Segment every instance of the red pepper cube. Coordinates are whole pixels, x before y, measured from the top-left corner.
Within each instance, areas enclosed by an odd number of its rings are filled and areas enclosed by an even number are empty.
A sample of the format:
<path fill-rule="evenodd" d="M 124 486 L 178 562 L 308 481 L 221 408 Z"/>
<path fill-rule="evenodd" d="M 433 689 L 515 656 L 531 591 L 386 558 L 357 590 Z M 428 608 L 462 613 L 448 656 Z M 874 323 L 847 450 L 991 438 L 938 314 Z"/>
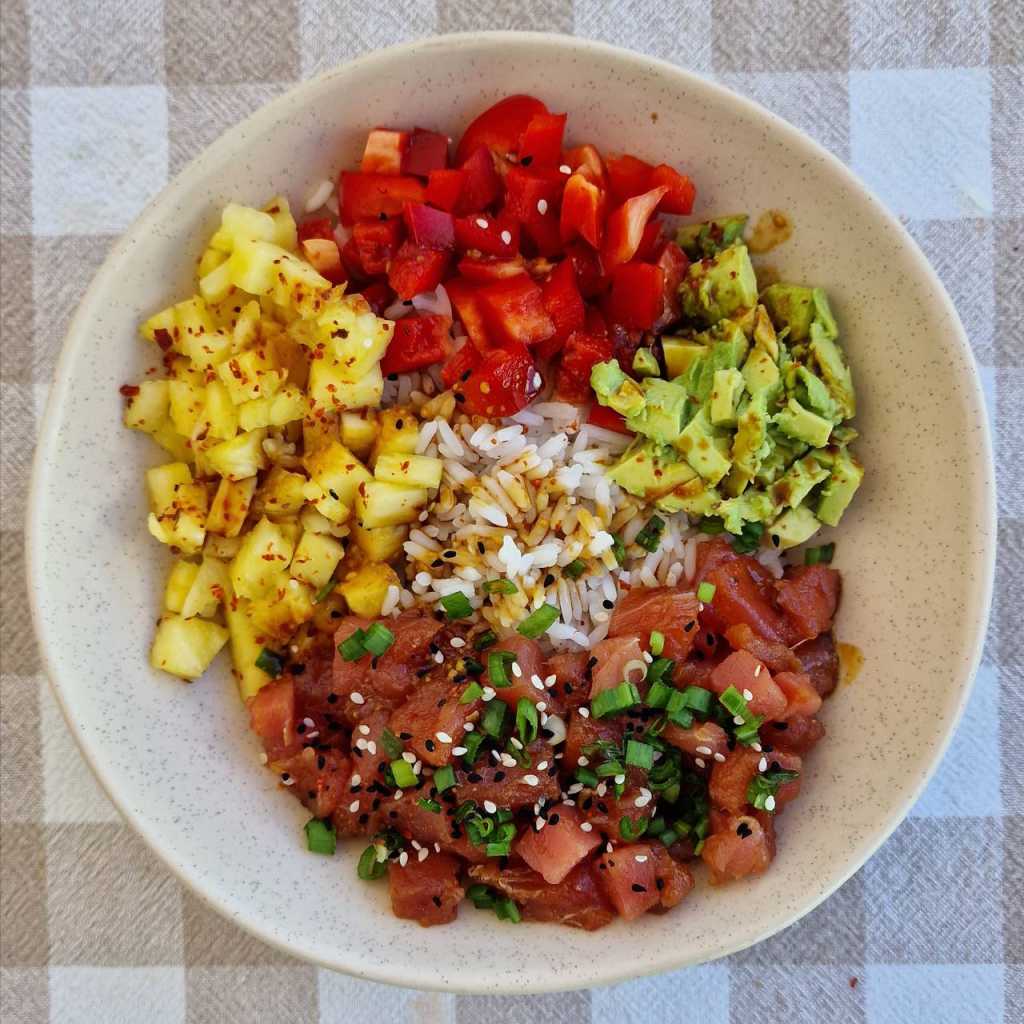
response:
<path fill-rule="evenodd" d="M 363 286 L 358 290 L 370 306 L 376 316 L 380 316 L 392 303 L 394 299 L 394 293 L 386 280 L 380 279 Z"/>
<path fill-rule="evenodd" d="M 407 300 L 418 294 L 436 289 L 443 279 L 448 264 L 449 254 L 443 251 L 423 248 L 408 240 L 401 246 L 388 269 L 388 282 L 400 299 Z"/>
<path fill-rule="evenodd" d="M 365 173 L 391 175 L 398 175 L 402 173 L 404 156 L 409 140 L 409 133 L 402 131 L 396 131 L 378 128 L 371 131 L 368 136 L 361 163 L 361 171 Z"/>
<path fill-rule="evenodd" d="M 537 354 L 548 358 L 561 349 L 572 332 L 583 329 L 585 320 L 585 305 L 576 283 L 576 275 L 571 260 L 566 259 L 559 263 L 541 287 L 544 306 L 556 328 L 551 337 L 541 344 Z"/>
<path fill-rule="evenodd" d="M 481 310 L 490 333 L 500 345 L 520 344 L 529 346 L 548 339 L 555 331 L 555 325 L 545 309 L 541 289 L 532 279 L 524 274 L 482 287 L 478 294 Z"/>
<path fill-rule="evenodd" d="M 557 225 L 560 205 L 566 177 L 557 171 L 533 170 L 513 165 L 507 174 L 505 183 L 506 189 L 505 211 L 512 219 L 528 227 L 547 220 Z"/>
<path fill-rule="evenodd" d="M 601 254 L 603 268 L 607 274 L 616 267 L 633 259 L 643 239 L 644 229 L 667 190 L 663 185 L 627 200 L 609 215 Z"/>
<path fill-rule="evenodd" d="M 662 239 L 663 224 L 658 220 L 652 218 L 645 226 L 634 259 L 644 262 L 655 262 L 661 247 Z"/>
<path fill-rule="evenodd" d="M 612 357 L 613 351 L 612 343 L 607 337 L 587 331 L 578 331 L 570 335 L 563 350 L 556 385 L 556 394 L 565 401 L 580 404 L 590 400 L 593 394 L 590 383 L 591 370 L 596 363 L 606 361 Z"/>
<path fill-rule="evenodd" d="M 609 284 L 609 280 L 602 267 L 599 254 L 585 242 L 575 241 L 565 246 L 566 258 L 572 261 L 576 275 L 577 285 L 583 297 L 588 300 L 595 298 L 604 292 Z"/>
<path fill-rule="evenodd" d="M 458 262 L 458 270 L 462 277 L 479 284 L 485 284 L 528 273 L 522 257 L 502 257 L 466 255 Z"/>
<path fill-rule="evenodd" d="M 643 194 L 654 187 L 651 180 L 653 166 L 629 154 L 609 155 L 605 161 L 609 182 L 609 188 L 612 200 L 620 204 L 629 198 Z"/>
<path fill-rule="evenodd" d="M 297 239 L 299 243 L 312 238 L 316 238 L 334 241 L 335 237 L 332 222 L 329 217 L 321 217 L 307 220 L 297 226 Z"/>
<path fill-rule="evenodd" d="M 426 191 L 426 201 L 432 205 L 448 212 L 453 212 L 457 204 L 462 191 L 466 175 L 464 171 L 459 169 L 447 169 L 445 170 L 434 170 L 429 173 Z"/>
<path fill-rule="evenodd" d="M 473 369 L 481 362 L 481 355 L 472 343 L 467 342 L 447 360 L 441 372 L 441 378 L 447 388 L 455 388 L 470 378 Z"/>
<path fill-rule="evenodd" d="M 349 278 L 361 279 L 365 277 L 366 273 L 363 267 L 359 251 L 358 244 L 353 234 L 341 248 L 341 258 Z"/>
<path fill-rule="evenodd" d="M 340 250 L 335 239 L 309 238 L 300 243 L 303 254 L 308 261 L 319 273 L 333 284 L 339 284 L 345 282 L 348 276 L 342 262 Z"/>
<path fill-rule="evenodd" d="M 696 194 L 696 189 L 689 177 L 681 174 L 669 165 L 661 164 L 654 168 L 651 175 L 651 187 L 665 186 L 667 191 L 660 202 L 658 209 L 663 212 L 675 214 L 688 214 L 692 212 Z"/>
<path fill-rule="evenodd" d="M 402 174 L 427 176 L 434 171 L 447 168 L 449 138 L 443 134 L 419 128 L 415 128 L 409 137 L 402 163 Z"/>
<path fill-rule="evenodd" d="M 461 164 L 472 154 L 481 147 L 494 151 L 502 157 L 516 152 L 522 135 L 535 116 L 547 113 L 547 107 L 539 100 L 528 95 L 518 94 L 503 99 L 480 114 L 467 128 L 459 142 L 456 152 L 456 161 Z"/>
<path fill-rule="evenodd" d="M 403 232 L 402 221 L 396 218 L 389 218 L 384 220 L 361 221 L 353 226 L 352 238 L 356 247 L 360 263 L 365 274 L 373 276 L 386 273 L 390 261 L 394 258 L 402 241 Z"/>
<path fill-rule="evenodd" d="M 410 177 L 343 171 L 339 178 L 341 220 L 346 225 L 351 225 L 360 220 L 372 219 L 383 214 L 387 216 L 399 216 L 404 202 L 422 202 L 425 197 L 425 188 L 418 179 Z"/>
<path fill-rule="evenodd" d="M 661 268 L 649 263 L 633 262 L 617 267 L 612 273 L 612 285 L 606 301 L 605 312 L 610 321 L 629 330 L 650 330 L 662 310 L 664 274 Z"/>
<path fill-rule="evenodd" d="M 420 203 L 406 203 L 403 208 L 403 218 L 408 229 L 410 238 L 418 245 L 424 248 L 440 250 L 452 250 L 455 246 L 455 235 L 454 222 L 451 214 Z"/>
<path fill-rule="evenodd" d="M 476 251 L 486 255 L 497 256 L 512 256 L 518 254 L 520 242 L 520 225 L 504 214 L 496 217 L 486 213 L 478 213 L 463 217 L 457 218 L 455 222 L 455 238 L 457 247 L 461 252 Z"/>
<path fill-rule="evenodd" d="M 591 407 L 587 419 L 588 423 L 601 428 L 632 436 L 633 431 L 629 429 L 623 416 L 614 410 L 595 402 Z"/>
<path fill-rule="evenodd" d="M 392 336 L 381 362 L 381 372 L 386 375 L 409 372 L 446 360 L 451 351 L 450 330 L 452 322 L 450 317 L 437 314 L 406 315 L 395 322 Z"/>
<path fill-rule="evenodd" d="M 469 214 L 485 210 L 497 200 L 501 189 L 501 182 L 494 165 L 493 157 L 488 149 L 479 148 L 460 166 L 464 174 L 463 186 L 454 212 L 460 215 Z"/>
<path fill-rule="evenodd" d="M 586 144 L 566 151 L 564 155 L 564 164 L 569 167 L 571 172 L 581 173 L 588 180 L 602 189 L 607 189 L 607 176 L 604 162 L 599 151 L 592 145 Z"/>
<path fill-rule="evenodd" d="M 533 117 L 523 133 L 518 147 L 519 165 L 537 168 L 556 167 L 560 162 L 563 136 L 567 115 L 542 113 Z"/>
<path fill-rule="evenodd" d="M 681 317 L 681 302 L 679 296 L 679 288 L 689 269 L 689 258 L 675 242 L 667 241 L 662 243 L 654 261 L 663 271 L 663 295 L 662 308 L 654 325 L 655 330 L 661 330 Z"/>
<path fill-rule="evenodd" d="M 455 277 L 445 282 L 445 287 L 456 314 L 474 348 L 482 352 L 492 347 L 479 299 L 477 286 L 462 278 Z"/>
<path fill-rule="evenodd" d="M 577 236 L 581 237 L 596 249 L 600 247 L 603 235 L 606 213 L 607 199 L 606 192 L 593 183 L 582 173 L 574 173 L 566 183 L 562 201 L 559 226 L 562 241 L 566 242 Z"/>
<path fill-rule="evenodd" d="M 475 415 L 494 417 L 513 415 L 528 405 L 541 388 L 543 381 L 534 363 L 531 353 L 522 344 L 512 344 L 506 347 L 493 349 L 482 356 L 478 364 L 470 369 L 470 376 L 460 385 L 466 411 Z"/>

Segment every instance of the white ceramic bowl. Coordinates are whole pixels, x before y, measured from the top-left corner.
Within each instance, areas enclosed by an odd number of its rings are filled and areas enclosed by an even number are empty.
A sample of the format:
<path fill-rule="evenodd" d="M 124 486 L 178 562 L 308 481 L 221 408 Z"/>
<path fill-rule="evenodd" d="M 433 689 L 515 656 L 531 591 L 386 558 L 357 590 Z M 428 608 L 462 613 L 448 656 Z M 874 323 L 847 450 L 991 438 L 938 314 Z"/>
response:
<path fill-rule="evenodd" d="M 991 589 L 994 542 L 993 465 L 979 384 L 962 327 L 947 294 L 907 233 L 839 162 L 795 129 L 747 100 L 668 64 L 603 45 L 555 35 L 481 34 L 439 38 L 372 54 L 293 89 L 220 138 L 167 187 L 112 250 L 77 311 L 60 361 L 37 456 L 29 519 L 30 594 L 46 665 L 69 723 L 93 769 L 118 807 L 174 872 L 227 917 L 290 953 L 363 977 L 423 988 L 520 993 L 588 986 L 707 960 L 753 944 L 804 915 L 856 871 L 902 819 L 941 757 L 963 707 L 979 657 Z M 385 886 L 360 883 L 353 870 L 361 844 L 346 845 L 333 860 L 305 854 L 302 839 L 303 810 L 258 764 L 258 750 L 225 664 L 191 687 L 150 670 L 146 658 L 165 578 L 166 554 L 146 535 L 142 471 L 162 458 L 148 439 L 121 428 L 118 389 L 153 361 L 136 334 L 139 319 L 188 292 L 199 250 L 227 200 L 255 202 L 282 191 L 299 206 L 314 183 L 357 161 L 368 127 L 383 124 L 430 126 L 457 134 L 473 115 L 504 94 L 526 91 L 569 113 L 569 138 L 681 165 L 699 183 L 698 215 L 781 207 L 796 221 L 796 235 L 770 258 L 786 277 L 828 288 L 861 395 L 859 452 L 869 471 L 862 491 L 842 525 L 836 563 L 845 575 L 839 633 L 866 653 L 858 681 L 840 688 L 823 712 L 830 736 L 809 759 L 802 798 L 781 819 L 778 859 L 764 878 L 715 890 L 702 883 L 678 910 L 590 934 L 549 926 L 509 926 L 468 907 L 453 926 L 429 931 L 390 916 Z"/>

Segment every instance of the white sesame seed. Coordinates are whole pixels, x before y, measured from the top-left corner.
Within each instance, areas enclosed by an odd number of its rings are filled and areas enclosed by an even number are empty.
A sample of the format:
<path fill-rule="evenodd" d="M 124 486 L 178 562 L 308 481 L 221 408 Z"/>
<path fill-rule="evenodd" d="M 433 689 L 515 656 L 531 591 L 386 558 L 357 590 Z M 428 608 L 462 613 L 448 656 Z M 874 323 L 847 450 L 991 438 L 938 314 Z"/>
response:
<path fill-rule="evenodd" d="M 580 825 L 580 829 L 585 832 L 589 832 L 593 830 L 593 825 L 589 822 L 582 822 Z"/>
<path fill-rule="evenodd" d="M 754 673 L 754 677 L 757 678 L 760 674 L 763 666 L 759 663 L 755 668 Z"/>
<path fill-rule="evenodd" d="M 544 682 L 539 675 L 535 674 L 531 677 L 531 683 L 536 690 L 543 692 L 544 688 Z"/>
<path fill-rule="evenodd" d="M 523 782 L 532 787 L 535 787 L 539 785 L 539 781 L 538 776 L 532 774 L 528 774 L 523 777 Z"/>
<path fill-rule="evenodd" d="M 415 754 L 409 751 L 403 751 L 402 755 L 402 759 L 411 765 L 415 763 L 417 759 Z"/>
<path fill-rule="evenodd" d="M 751 744 L 752 749 L 758 752 L 762 752 L 762 745 L 758 742 Z"/>
<path fill-rule="evenodd" d="M 260 763 L 263 764 L 268 764 L 268 758 L 266 753 L 262 753 L 259 755 Z"/>
<path fill-rule="evenodd" d="M 360 738 L 356 740 L 355 745 L 357 749 L 366 750 L 369 742 L 364 739 Z"/>
<path fill-rule="evenodd" d="M 517 662 L 513 661 L 511 665 L 511 670 L 513 675 L 517 678 L 522 678 L 522 670 Z"/>
<path fill-rule="evenodd" d="M 554 674 L 550 674 L 544 679 L 544 683 L 545 687 L 550 688 L 554 686 L 557 682 L 557 676 Z"/>
<path fill-rule="evenodd" d="M 588 708 L 584 707 L 580 707 L 578 710 L 578 714 L 583 718 L 587 718 L 590 716 L 590 712 Z"/>
<path fill-rule="evenodd" d="M 747 701 L 751 701 L 753 698 L 753 693 L 748 689 L 743 689 L 743 696 Z"/>
<path fill-rule="evenodd" d="M 408 853 L 403 850 L 399 856 L 399 862 L 400 866 L 404 868 L 408 862 Z"/>
<path fill-rule="evenodd" d="M 360 800 L 354 800 L 349 806 L 349 810 L 351 813 L 355 813 L 359 810 L 360 804 Z"/>
<path fill-rule="evenodd" d="M 604 782 L 600 782 L 596 788 L 595 793 L 600 797 L 604 797 L 607 792 L 607 784 Z"/>
<path fill-rule="evenodd" d="M 361 724 L 358 728 L 359 732 L 364 735 L 369 735 L 370 731 L 369 725 Z"/>
<path fill-rule="evenodd" d="M 435 841 L 434 846 L 434 851 L 435 853 L 439 853 L 441 852 L 441 848 L 439 843 Z"/>
<path fill-rule="evenodd" d="M 283 785 L 287 786 L 291 786 L 295 784 L 295 779 L 291 777 L 285 778 L 283 776 L 281 780 Z"/>
<path fill-rule="evenodd" d="M 304 734 L 306 740 L 311 740 L 317 738 L 319 735 L 319 731 L 314 729 L 315 730 L 308 731 Z"/>
<path fill-rule="evenodd" d="M 625 782 L 625 774 L 617 774 L 614 778 L 615 783 L 620 785 Z"/>
<path fill-rule="evenodd" d="M 457 746 L 452 748 L 452 754 L 455 756 L 464 756 L 467 752 L 467 748 L 463 746 Z"/>
<path fill-rule="evenodd" d="M 439 742 L 449 744 L 453 742 L 451 737 L 447 732 L 439 731 L 434 734 Z"/>
<path fill-rule="evenodd" d="M 491 750 L 491 754 L 495 761 L 500 761 L 502 756 L 500 752 L 496 750 Z"/>
<path fill-rule="evenodd" d="M 482 689 L 482 701 L 487 702 L 493 700 L 496 694 L 495 690 L 489 686 L 484 686 Z"/>
<path fill-rule="evenodd" d="M 511 755 L 507 753 L 501 753 L 500 758 L 501 764 L 506 767 L 512 768 L 517 765 L 516 759 Z"/>
<path fill-rule="evenodd" d="M 513 746 L 518 750 L 522 750 L 523 746 L 522 742 L 515 737 L 510 737 L 510 741 Z"/>
<path fill-rule="evenodd" d="M 377 752 L 377 746 L 375 742 L 371 740 L 367 744 L 366 750 L 371 756 L 375 756 Z"/>
<path fill-rule="evenodd" d="M 540 199 L 537 203 L 537 211 L 542 215 L 546 214 L 548 209 L 548 202 L 544 199 Z"/>
<path fill-rule="evenodd" d="M 586 767 L 589 763 L 589 759 L 584 755 L 580 755 L 577 760 L 577 765 Z"/>
<path fill-rule="evenodd" d="M 538 833 L 544 828 L 547 823 L 545 819 L 538 816 L 535 821 L 535 829 Z"/>
<path fill-rule="evenodd" d="M 647 793 L 637 797 L 634 801 L 634 806 L 638 808 L 645 807 L 651 800 L 651 794 Z"/>
<path fill-rule="evenodd" d="M 539 701 L 536 706 L 538 711 L 542 712 L 546 711 L 547 706 L 546 702 Z"/>
<path fill-rule="evenodd" d="M 758 772 L 765 772 L 767 768 L 768 763 L 766 758 L 762 757 L 758 764 Z"/>
<path fill-rule="evenodd" d="M 453 637 L 450 641 L 451 646 L 456 649 L 459 649 L 465 646 L 466 641 L 460 637 Z"/>
<path fill-rule="evenodd" d="M 765 801 L 765 809 L 769 811 L 773 811 L 776 806 L 776 801 L 774 796 L 768 796 Z"/>
<path fill-rule="evenodd" d="M 357 705 L 361 705 L 365 703 L 365 699 L 362 694 L 354 690 L 350 695 L 350 700 Z"/>
<path fill-rule="evenodd" d="M 609 840 L 606 844 L 606 852 L 611 853 L 614 851 L 614 847 L 610 841 Z"/>
<path fill-rule="evenodd" d="M 548 761 L 543 759 L 537 766 L 537 771 L 545 771 L 548 767 Z"/>
<path fill-rule="evenodd" d="M 695 758 L 695 763 L 698 767 L 702 769 L 706 767 L 706 763 L 703 758 Z"/>
<path fill-rule="evenodd" d="M 398 800 L 402 799 L 404 795 L 404 791 L 400 788 L 395 791 L 393 795 L 393 799 Z"/>
<path fill-rule="evenodd" d="M 303 720 L 303 724 L 307 729 L 311 729 L 315 727 L 315 722 L 310 717 L 305 717 Z"/>
<path fill-rule="evenodd" d="M 502 242 L 507 245 L 511 244 L 512 238 L 511 232 L 507 230 L 502 230 L 500 237 Z"/>
<path fill-rule="evenodd" d="M 414 774 L 419 775 L 422 771 L 422 761 L 416 760 L 412 766 Z"/>
<path fill-rule="evenodd" d="M 466 722 L 463 727 L 465 732 L 471 732 L 475 730 L 475 724 L 472 722 Z"/>
<path fill-rule="evenodd" d="M 643 854 L 634 856 L 637 863 L 645 863 L 648 859 L 647 855 L 641 855 Z"/>
<path fill-rule="evenodd" d="M 653 664 L 653 657 L 650 652 L 644 651 L 642 654 L 643 660 L 648 664 Z"/>
<path fill-rule="evenodd" d="M 703 745 L 696 747 L 696 753 L 704 755 L 711 755 L 712 751 L 710 747 Z"/>
<path fill-rule="evenodd" d="M 569 786 L 567 793 L 570 795 L 574 795 L 582 791 L 583 787 L 583 784 L 578 782 Z"/>
<path fill-rule="evenodd" d="M 742 716 L 738 715 L 733 717 L 734 724 L 739 725 L 743 725 L 745 720 Z"/>
<path fill-rule="evenodd" d="M 417 856 L 418 862 L 423 862 L 429 855 L 429 850 L 425 848 L 421 848 L 418 852 Z"/>
<path fill-rule="evenodd" d="M 489 800 L 484 800 L 484 807 L 485 811 L 492 814 L 497 812 L 497 807 L 494 802 Z"/>
<path fill-rule="evenodd" d="M 412 846 L 416 851 L 422 848 L 421 844 L 417 840 L 413 839 L 410 841 Z"/>
<path fill-rule="evenodd" d="M 568 164 L 564 164 L 559 167 L 560 174 L 561 173 L 569 175 L 572 173 L 572 169 Z"/>
<path fill-rule="evenodd" d="M 726 759 L 724 755 L 720 753 L 716 752 L 713 756 L 715 761 L 719 763 L 724 763 Z"/>
<path fill-rule="evenodd" d="M 361 784 L 361 774 L 356 773 L 351 776 L 350 781 L 350 785 L 353 787 L 357 786 Z"/>
<path fill-rule="evenodd" d="M 477 218 L 475 222 L 477 226 L 485 230 L 488 226 L 488 221 L 483 218 Z"/>
<path fill-rule="evenodd" d="M 434 654 L 433 659 L 437 664 L 442 664 L 444 661 L 444 654 L 439 650 Z"/>

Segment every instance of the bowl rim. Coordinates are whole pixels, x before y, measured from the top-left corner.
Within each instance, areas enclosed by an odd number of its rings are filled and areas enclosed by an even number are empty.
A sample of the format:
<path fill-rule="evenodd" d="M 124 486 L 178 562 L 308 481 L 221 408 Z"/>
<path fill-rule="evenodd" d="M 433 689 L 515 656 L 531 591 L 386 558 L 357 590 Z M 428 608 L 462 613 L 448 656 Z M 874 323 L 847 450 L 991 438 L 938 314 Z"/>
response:
<path fill-rule="evenodd" d="M 871 858 L 905 818 L 941 764 L 970 697 L 981 661 L 992 606 L 997 524 L 996 486 L 992 438 L 978 366 L 957 310 L 941 280 L 905 226 L 846 164 L 803 131 L 757 102 L 700 73 L 626 47 L 561 33 L 499 30 L 434 35 L 370 51 L 296 83 L 223 132 L 170 179 L 120 234 L 83 294 L 68 326 L 51 380 L 32 463 L 25 524 L 25 554 L 30 612 L 43 670 L 79 751 L 103 790 L 123 818 L 167 868 L 208 906 L 262 941 L 292 957 L 369 981 L 450 993 L 530 995 L 607 985 L 708 962 L 744 950 L 787 928 L 825 901 Z M 354 67 L 371 65 L 382 57 L 483 43 L 565 48 L 610 57 L 627 66 L 673 78 L 692 89 L 705 90 L 763 121 L 791 147 L 803 147 L 849 187 L 871 201 L 937 294 L 954 329 L 955 341 L 966 358 L 965 404 L 971 407 L 980 430 L 980 453 L 986 468 L 975 499 L 980 522 L 987 527 L 987 543 L 972 597 L 980 602 L 976 633 L 967 659 L 958 701 L 927 768 L 902 802 L 892 809 L 877 833 L 853 855 L 833 883 L 805 904 L 756 931 L 752 937 L 707 949 L 697 954 L 669 952 L 655 963 L 588 966 L 564 981 L 553 976 L 525 989 L 521 984 L 477 978 L 471 971 L 456 968 L 458 983 L 446 985 L 427 973 L 406 977 L 399 959 L 382 962 L 333 957 L 280 938 L 241 899 L 224 895 L 194 879 L 153 834 L 143 813 L 130 809 L 74 719 L 62 682 L 52 661 L 44 627 L 42 590 L 30 584 L 44 560 L 40 527 L 47 458 L 57 439 L 60 404 L 72 382 L 67 367 L 88 336 L 87 311 L 130 248 L 130 241 L 141 232 L 173 193 L 186 191 L 202 168 L 299 98 Z"/>

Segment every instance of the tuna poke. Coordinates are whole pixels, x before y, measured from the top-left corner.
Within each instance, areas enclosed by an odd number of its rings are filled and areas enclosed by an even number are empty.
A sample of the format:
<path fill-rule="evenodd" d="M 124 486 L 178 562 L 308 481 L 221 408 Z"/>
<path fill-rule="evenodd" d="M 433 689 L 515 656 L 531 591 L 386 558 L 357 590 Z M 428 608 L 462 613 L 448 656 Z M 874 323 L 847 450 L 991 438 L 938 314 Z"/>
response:
<path fill-rule="evenodd" d="M 370 130 L 360 163 L 314 189 L 298 222 L 283 195 L 258 208 L 230 202 L 197 262 L 196 291 L 141 324 L 156 363 L 139 383 L 123 386 L 125 425 L 152 436 L 167 458 L 146 473 L 149 531 L 173 556 L 150 657 L 154 667 L 190 682 L 202 676 L 224 646 L 264 764 L 311 815 L 296 840 L 314 854 L 333 856 L 339 839 L 361 839 L 358 880 L 386 879 L 393 914 L 430 926 L 455 920 L 464 899 L 506 921 L 549 921 L 589 930 L 680 904 L 702 876 L 715 886 L 766 872 L 775 855 L 778 815 L 801 793 L 805 760 L 826 732 L 818 716 L 840 673 L 833 626 L 842 587 L 830 538 L 864 476 L 853 451 L 855 394 L 836 319 L 821 288 L 769 279 L 751 260 L 743 214 L 693 220 L 696 186 L 679 168 L 564 140 L 567 115 L 520 94 L 484 110 L 457 139 L 420 127 Z"/>

